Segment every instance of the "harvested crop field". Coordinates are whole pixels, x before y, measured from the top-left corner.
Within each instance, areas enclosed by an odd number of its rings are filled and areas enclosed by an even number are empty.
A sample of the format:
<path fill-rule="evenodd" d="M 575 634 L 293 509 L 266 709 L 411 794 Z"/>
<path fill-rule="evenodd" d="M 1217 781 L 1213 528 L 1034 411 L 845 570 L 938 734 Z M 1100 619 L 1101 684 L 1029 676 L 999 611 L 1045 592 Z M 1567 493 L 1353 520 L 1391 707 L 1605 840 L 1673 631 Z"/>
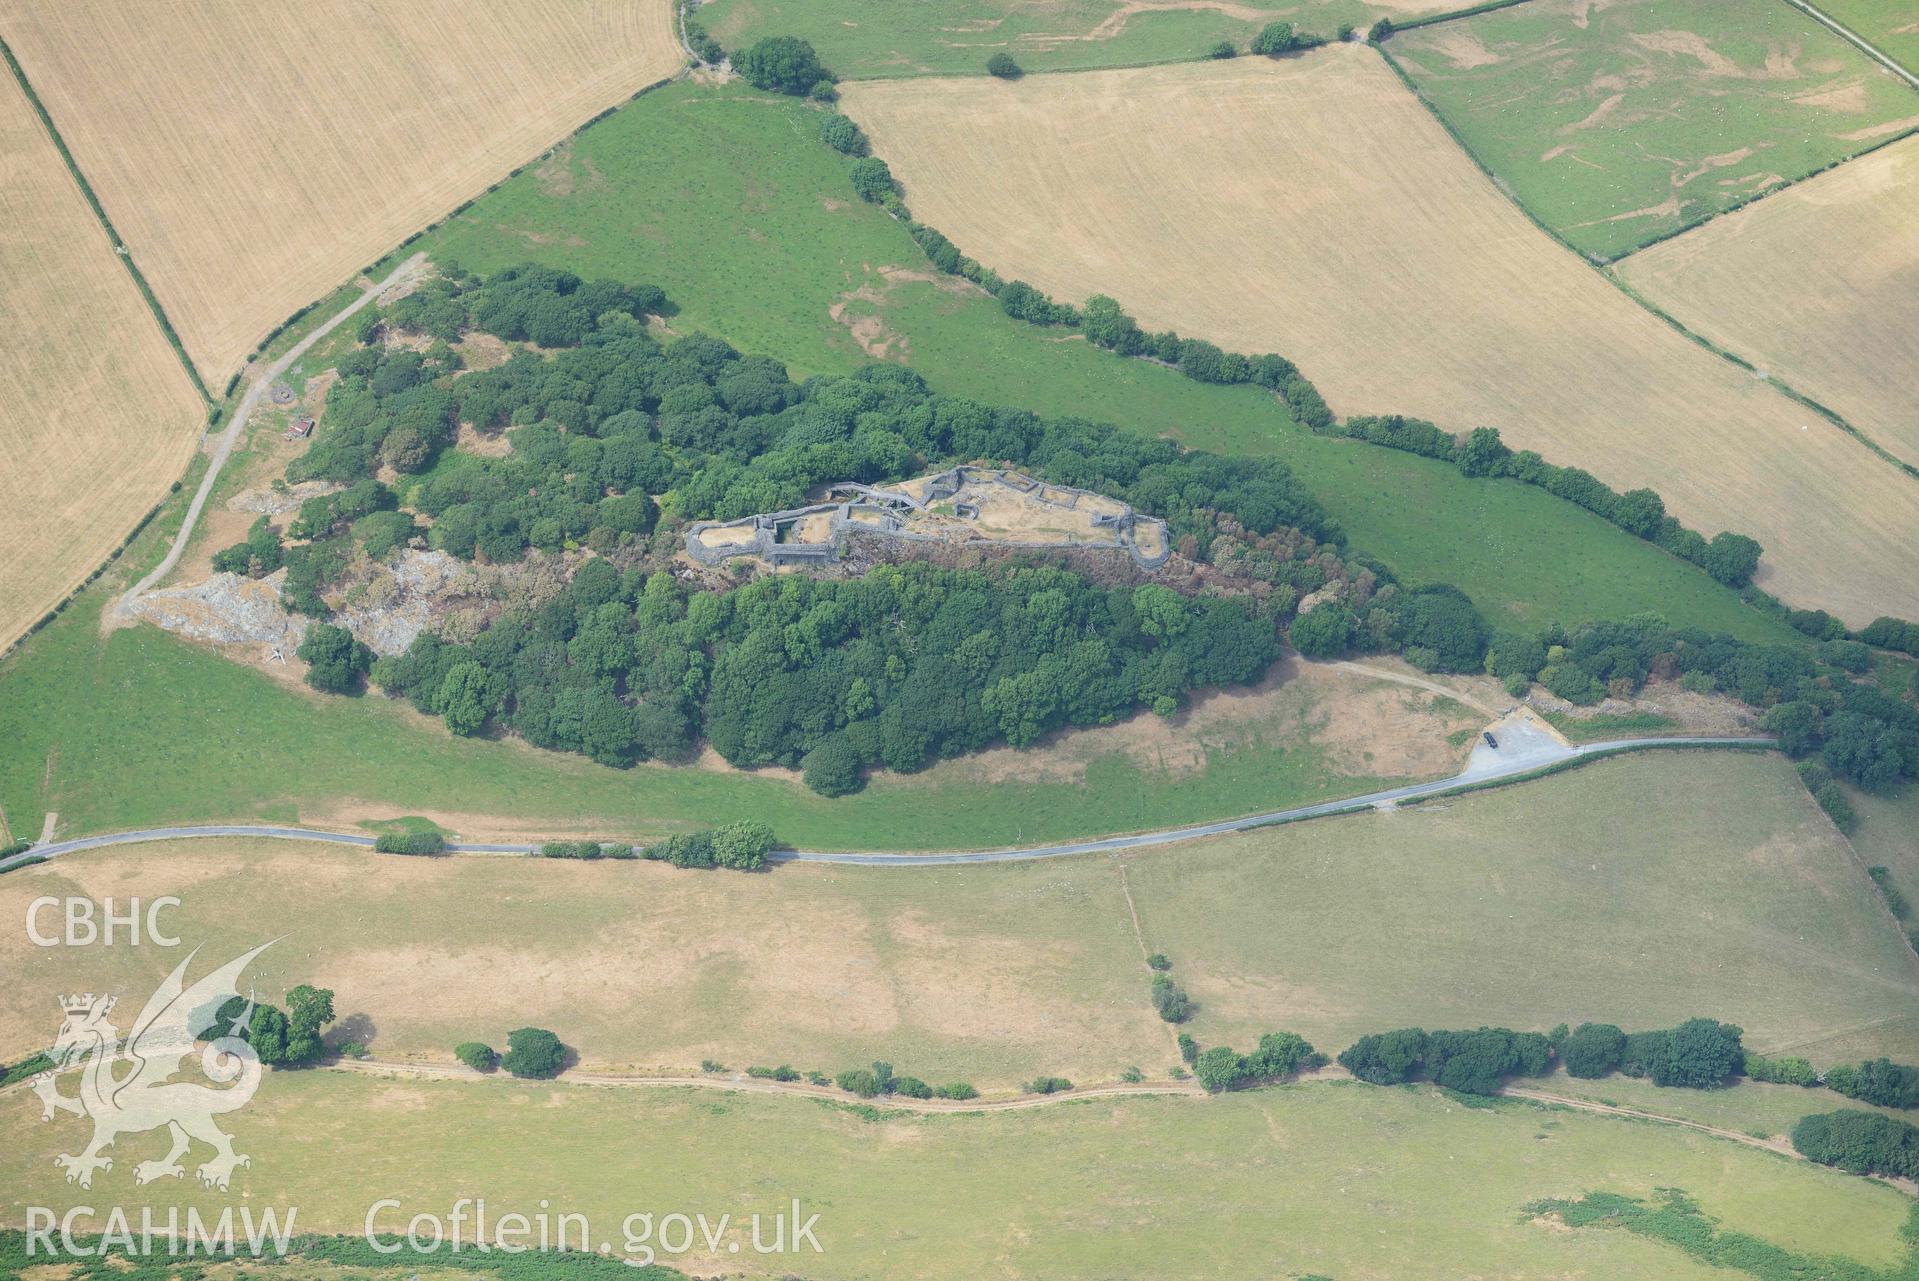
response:
<path fill-rule="evenodd" d="M 1591 471 L 1617 488 L 1654 487 L 1679 518 L 1709 534 L 1729 528 L 1755 535 L 1767 549 L 1760 582 L 1795 605 L 1824 607 L 1853 621 L 1919 612 L 1919 484 L 1781 394 L 1679 335 L 1529 223 L 1477 170 L 1372 50 L 1349 44 L 1282 61 L 1252 59 L 1019 81 L 924 80 L 848 85 L 844 101 L 902 180 L 914 212 L 988 265 L 1073 302 L 1107 291 L 1153 329 L 1172 327 L 1240 351 L 1276 350 L 1295 360 L 1339 413 L 1400 412 L 1430 418 L 1453 431 L 1494 424 L 1512 444 Z"/>
<path fill-rule="evenodd" d="M 222 382 L 272 326 L 600 111 L 675 70 L 681 60 L 667 0 L 425 0 L 402 6 L 368 6 L 344 0 L 266 7 L 240 0 L 162 0 L 137 6 L 90 0 L 53 5 L 3 0 L 0 26 L 210 385 Z"/>
<path fill-rule="evenodd" d="M 1628 258 L 1615 268 L 1622 279 L 1691 328 L 1838 412 L 1875 441 L 1910 464 L 1919 465 L 1919 216 L 1919 142 L 1919 137 L 1905 140 Z"/>
<path fill-rule="evenodd" d="M 157 501 L 186 465 L 200 424 L 201 402 L 183 369 L 13 77 L 0 75 L 0 167 L 0 312 L 8 336 L 0 348 L 0 587 L 0 650 L 8 646 L 96 567 Z"/>
<path fill-rule="evenodd" d="M 1523 204 L 1585 253 L 1610 259 L 1919 126 L 1919 94 L 1849 41 L 1782 0 L 1757 4 L 1734 0 L 1536 0 L 1530 3 L 1395 35 L 1386 49 L 1487 166 Z"/>

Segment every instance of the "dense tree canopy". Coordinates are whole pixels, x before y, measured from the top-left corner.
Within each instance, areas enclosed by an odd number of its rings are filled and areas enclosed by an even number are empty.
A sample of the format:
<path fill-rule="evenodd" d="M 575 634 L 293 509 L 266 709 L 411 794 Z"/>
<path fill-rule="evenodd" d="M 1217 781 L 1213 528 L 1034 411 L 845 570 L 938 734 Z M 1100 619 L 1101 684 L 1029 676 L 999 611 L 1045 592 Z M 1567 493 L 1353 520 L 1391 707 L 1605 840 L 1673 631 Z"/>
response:
<path fill-rule="evenodd" d="M 465 646 L 425 633 L 402 656 L 375 664 L 376 683 L 429 713 L 457 718 L 467 733 L 494 716 L 538 746 L 582 752 L 610 765 L 684 757 L 701 736 L 731 763 L 801 767 L 815 789 L 831 795 L 852 789 L 867 766 L 909 770 L 1001 740 L 1021 747 L 1060 726 L 1101 724 L 1197 688 L 1255 681 L 1280 653 L 1275 618 L 1246 600 L 1184 597 L 1152 587 L 1102 589 L 1075 573 L 1046 566 L 958 572 L 916 562 L 876 569 L 858 580 L 766 578 L 729 592 L 691 592 L 665 573 L 585 574 L 530 619 L 505 619 Z"/>
<path fill-rule="evenodd" d="M 515 1077 L 543 1079 L 557 1075 L 565 1064 L 565 1049 L 556 1034 L 544 1029 L 524 1027 L 509 1033 L 507 1050 L 500 1060 L 500 1066 Z"/>
<path fill-rule="evenodd" d="M 734 67 L 755 88 L 796 96 L 806 95 L 819 83 L 832 81 L 833 77 L 820 62 L 816 52 L 808 41 L 793 36 L 770 36 L 762 39 L 733 56 Z"/>
<path fill-rule="evenodd" d="M 1795 1125 L 1790 1135 L 1794 1146 L 1806 1159 L 1837 1167 L 1856 1174 L 1880 1174 L 1911 1178 L 1919 1176 L 1919 1128 L 1883 1114 L 1857 1110 L 1843 1110 L 1807 1116 Z"/>

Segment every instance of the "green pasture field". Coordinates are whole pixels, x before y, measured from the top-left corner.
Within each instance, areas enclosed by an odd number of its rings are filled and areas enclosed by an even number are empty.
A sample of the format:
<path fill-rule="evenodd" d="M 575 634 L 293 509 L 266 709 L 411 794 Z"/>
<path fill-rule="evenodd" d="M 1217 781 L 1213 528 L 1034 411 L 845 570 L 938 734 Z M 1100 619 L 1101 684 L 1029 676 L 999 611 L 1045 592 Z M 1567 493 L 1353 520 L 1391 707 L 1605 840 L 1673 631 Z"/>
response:
<path fill-rule="evenodd" d="M 1851 839 L 1860 859 L 1868 866 L 1886 866 L 1897 890 L 1919 911 L 1919 784 L 1909 783 L 1884 793 L 1867 793 L 1851 787 L 1845 790 L 1859 817 Z M 1919 916 L 1907 921 L 1907 928 L 1919 931 Z"/>
<path fill-rule="evenodd" d="M 1148 948 L 1165 953 L 1199 1007 L 1189 1029 L 1199 1042 L 1249 1048 L 1263 1030 L 1288 1028 L 1336 1051 L 1364 1033 L 1402 1026 L 1549 1029 L 1558 1023 L 1609 1022 L 1637 1031 L 1706 1015 L 1743 1026 L 1751 1049 L 1803 1053 L 1820 1063 L 1872 1053 L 1919 1060 L 1919 967 L 1856 860 L 1794 779 L 1790 764 L 1776 755 L 1677 753 L 1618 758 L 1537 782 L 1473 794 L 1394 813 L 1333 819 L 1124 856 Z M 1846 1047 L 1813 1049 L 1844 1033 Z"/>
<path fill-rule="evenodd" d="M 1813 7 L 1852 31 L 1878 50 L 1911 71 L 1919 74 L 1919 15 L 1906 0 L 1816 0 Z"/>
<path fill-rule="evenodd" d="M 1539 1 L 1395 35 L 1385 48 L 1486 167 L 1535 216 L 1589 256 L 1608 261 L 1919 126 L 1919 95 L 1844 39 L 1787 4 L 1713 0 L 1637 0 L 1602 6 L 1567 0 Z"/>
<path fill-rule="evenodd" d="M 1331 38 L 1342 22 L 1365 28 L 1377 17 L 1419 7 L 1348 0 L 1247 0 L 1214 8 L 1198 4 L 1122 14 L 1122 0 L 1066 0 L 1037 6 L 1009 0 L 822 0 L 708 0 L 696 16 L 728 50 L 738 50 L 767 35 L 798 35 L 812 43 L 827 66 L 844 78 L 861 79 L 925 75 L 984 74 L 987 58 L 1004 51 L 1027 71 L 1079 70 L 1200 59 L 1222 40 L 1234 43 L 1242 54 L 1265 21 L 1292 20 L 1302 30 Z"/>
<path fill-rule="evenodd" d="M 1670 1248 L 1622 1233 L 1561 1231 L 1523 1212 L 1534 1199 L 1602 1190 L 1645 1197 L 1661 1186 L 1685 1189 L 1720 1223 L 1798 1252 L 1843 1255 L 1874 1267 L 1900 1261 L 1909 1200 L 1893 1189 L 1693 1132 L 1511 1103 L 1471 1109 L 1429 1091 L 1322 1082 L 1208 1099 L 1146 1098 L 1073 1102 L 1020 1112 L 929 1117 L 870 1114 L 811 1101 L 688 1090 L 585 1089 L 560 1085 L 407 1081 L 316 1071 L 271 1074 L 248 1109 L 228 1119 L 238 1149 L 252 1156 L 226 1194 L 203 1192 L 191 1178 L 135 1187 L 131 1165 L 164 1135 L 123 1136 L 114 1168 L 82 1194 L 49 1159 L 83 1141 L 84 1121 L 39 1125 L 39 1103 L 24 1089 L 0 1097 L 0 1122 L 19 1139 L 0 1153 L 0 1217 L 18 1224 L 26 1206 L 195 1205 L 297 1206 L 300 1228 L 358 1234 L 375 1200 L 445 1217 L 459 1197 L 486 1197 L 489 1215 L 549 1208 L 586 1216 L 593 1235 L 617 1245 L 623 1219 L 637 1211 L 768 1216 L 797 1198 L 818 1220 L 821 1254 L 660 1259 L 699 1275 L 800 1276 L 820 1280 L 952 1278 L 954 1259 L 990 1260 L 995 1275 L 1094 1279 L 1139 1275 L 1175 1258 L 1182 1278 L 1321 1275 L 1343 1278 L 1656 1277 L 1685 1281 L 1725 1277 Z"/>
<path fill-rule="evenodd" d="M 520 831 L 535 839 L 574 833 L 642 840 L 735 818 L 763 818 L 786 843 L 820 848 L 915 849 L 1030 844 L 1124 830 L 1143 830 L 1354 795 L 1408 781 L 1337 769 L 1309 739 L 1246 737 L 1233 747 L 1210 750 L 1204 767 L 1192 773 L 1143 768 L 1123 753 L 1087 761 L 1082 778 L 985 781 L 962 769 L 936 769 L 917 776 L 881 775 L 857 795 L 829 801 L 792 779 L 658 765 L 617 771 L 573 755 L 545 752 L 520 742 L 462 739 L 378 693 L 356 698 L 325 696 L 280 682 L 146 625 L 100 635 L 97 613 L 110 592 L 97 588 L 0 667 L 0 802 L 17 833 L 37 837 L 42 812 L 58 811 L 62 835 L 210 820 L 350 824 L 368 817 L 423 813 L 468 836 Z M 1455 726 L 1443 718 L 1434 723 L 1440 738 Z"/>
<path fill-rule="evenodd" d="M 778 356 L 798 375 L 848 371 L 870 359 L 850 326 L 861 324 L 866 343 L 910 364 L 940 390 L 1053 415 L 1072 414 L 1226 453 L 1277 454 L 1289 460 L 1360 547 L 1381 557 L 1409 582 L 1451 582 L 1467 592 L 1500 625 L 1531 627 L 1656 611 L 1675 622 L 1783 642 L 1796 636 L 1702 573 L 1572 505 L 1514 482 L 1471 480 L 1432 460 L 1313 435 L 1293 424 L 1280 400 L 1252 388 L 1207 386 L 1145 361 L 1117 359 L 1062 329 L 1040 329 L 1009 319 L 983 292 L 935 273 L 901 226 L 852 194 L 844 160 L 816 141 L 818 109 L 744 90 L 678 84 L 645 96 L 577 136 L 560 159 L 569 180 L 533 166 L 424 241 L 434 258 L 489 272 L 530 258 L 593 276 L 658 282 L 680 308 L 673 329 L 716 333 L 744 351 Z"/>

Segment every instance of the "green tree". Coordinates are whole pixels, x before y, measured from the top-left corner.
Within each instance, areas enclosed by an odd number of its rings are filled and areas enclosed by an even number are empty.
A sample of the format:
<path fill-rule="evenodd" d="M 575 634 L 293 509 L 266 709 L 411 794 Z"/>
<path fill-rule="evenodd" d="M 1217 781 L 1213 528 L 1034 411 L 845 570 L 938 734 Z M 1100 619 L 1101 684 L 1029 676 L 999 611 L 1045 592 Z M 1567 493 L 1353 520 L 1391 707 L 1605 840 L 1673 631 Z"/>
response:
<path fill-rule="evenodd" d="M 322 1035 L 325 1026 L 334 1020 L 333 992 L 329 989 L 321 989 L 301 983 L 288 991 L 286 1057 L 287 1065 L 303 1065 L 317 1062 L 325 1053 Z"/>
<path fill-rule="evenodd" d="M 816 83 L 834 79 L 820 62 L 814 48 L 806 40 L 791 36 L 774 36 L 761 39 L 734 57 L 734 67 L 753 87 L 800 97 L 808 94 Z"/>
<path fill-rule="evenodd" d="M 1309 658 L 1328 659 L 1343 656 L 1349 649 L 1359 621 L 1344 605 L 1329 601 L 1317 604 L 1309 611 L 1295 618 L 1288 633 L 1294 648 L 1302 655 Z"/>
<path fill-rule="evenodd" d="M 1499 474 L 1505 462 L 1511 455 L 1511 450 L 1504 445 L 1497 428 L 1481 427 L 1473 430 L 1456 449 L 1455 462 L 1463 474 L 1476 477 L 1485 477 Z"/>
<path fill-rule="evenodd" d="M 1750 583 L 1762 554 L 1761 545 L 1751 537 L 1727 531 L 1714 536 L 1707 547 L 1703 565 L 1711 576 L 1721 583 L 1736 587 L 1744 587 Z"/>
<path fill-rule="evenodd" d="M 997 52 L 987 59 L 986 69 L 989 74 L 995 77 L 1008 80 L 1019 79 L 1023 74 L 1023 70 L 1011 56 L 1004 52 Z"/>
<path fill-rule="evenodd" d="M 1364 1036 L 1338 1056 L 1338 1062 L 1359 1079 L 1374 1084 L 1395 1084 L 1410 1080 L 1419 1069 L 1426 1050 L 1427 1037 L 1423 1029 L 1409 1028 Z"/>
<path fill-rule="evenodd" d="M 545 1029 L 524 1027 L 509 1033 L 507 1051 L 499 1063 L 511 1075 L 524 1078 L 547 1079 L 557 1075 L 564 1066 L 565 1049 L 555 1034 Z"/>
<path fill-rule="evenodd" d="M 471 736 L 479 733 L 497 709 L 489 673 L 480 663 L 470 661 L 457 664 L 448 670 L 442 682 L 437 700 L 442 715 L 449 729 L 462 736 Z"/>
<path fill-rule="evenodd" d="M 474 1071 L 484 1073 L 493 1071 L 498 1065 L 499 1057 L 491 1047 L 479 1042 L 466 1042 L 457 1046 L 454 1052 L 456 1057 L 460 1062 Z"/>
<path fill-rule="evenodd" d="M 1584 1023 L 1572 1031 L 1559 1048 L 1560 1058 L 1570 1076 L 1588 1079 L 1604 1077 L 1619 1067 L 1626 1040 L 1624 1032 L 1615 1025 Z"/>
<path fill-rule="evenodd" d="M 1276 21 L 1265 25 L 1252 40 L 1251 53 L 1275 58 L 1300 46 L 1300 39 L 1292 22 Z"/>
<path fill-rule="evenodd" d="M 288 1021 L 284 1013 L 277 1008 L 267 1004 L 259 1004 L 255 1008 L 248 1024 L 246 1038 L 262 1063 L 271 1066 L 285 1065 L 288 1060 Z"/>
<path fill-rule="evenodd" d="M 1238 1083 L 1243 1075 L 1241 1056 L 1229 1047 L 1216 1045 L 1200 1053 L 1194 1064 L 1194 1073 L 1203 1086 L 1211 1092 L 1220 1092 Z"/>
<path fill-rule="evenodd" d="M 830 112 L 823 116 L 820 131 L 821 139 L 835 150 L 849 156 L 858 157 L 867 155 L 870 149 L 868 140 L 855 122 L 839 112 Z"/>
<path fill-rule="evenodd" d="M 358 689 L 362 677 L 370 668 L 373 656 L 369 648 L 355 639 L 347 629 L 323 623 L 310 625 L 296 655 L 310 666 L 305 679 L 312 688 L 331 693 L 350 693 Z"/>
<path fill-rule="evenodd" d="M 858 790 L 862 783 L 860 760 L 844 734 L 837 734 L 823 740 L 802 758 L 802 780 L 808 788 L 824 796 L 835 797 L 849 794 Z"/>
<path fill-rule="evenodd" d="M 712 844 L 715 861 L 719 866 L 735 870 L 756 870 L 764 867 L 775 838 L 772 828 L 766 823 L 756 820 L 738 820 L 717 827 L 712 834 Z"/>
<path fill-rule="evenodd" d="M 1796 700 L 1777 704 L 1768 710 L 1763 720 L 1763 727 L 1778 738 L 1781 749 L 1794 758 L 1803 756 L 1818 745 L 1823 719 L 1819 707 L 1809 702 Z"/>
<path fill-rule="evenodd" d="M 1184 989 L 1179 986 L 1165 973 L 1154 974 L 1151 984 L 1151 992 L 1153 1003 L 1159 1015 L 1164 1021 L 1175 1024 L 1185 1022 L 1193 1012 L 1193 1004 Z"/>
<path fill-rule="evenodd" d="M 880 203 L 888 194 L 898 194 L 898 185 L 885 161 L 877 157 L 867 156 L 855 161 L 849 172 L 851 182 L 857 194 L 868 203 Z"/>
<path fill-rule="evenodd" d="M 1639 488 L 1621 494 L 1612 511 L 1612 522 L 1640 538 L 1651 539 L 1659 533 L 1666 515 L 1662 498 L 1651 489 Z"/>

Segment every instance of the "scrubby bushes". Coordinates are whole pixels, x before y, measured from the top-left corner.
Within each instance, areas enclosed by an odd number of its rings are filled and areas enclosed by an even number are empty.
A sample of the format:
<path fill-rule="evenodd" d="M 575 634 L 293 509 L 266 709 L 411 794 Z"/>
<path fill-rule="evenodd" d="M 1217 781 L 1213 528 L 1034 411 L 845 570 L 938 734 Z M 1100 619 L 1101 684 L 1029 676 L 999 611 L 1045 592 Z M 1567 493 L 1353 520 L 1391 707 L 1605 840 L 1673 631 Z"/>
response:
<path fill-rule="evenodd" d="M 786 1063 L 776 1067 L 750 1066 L 746 1069 L 747 1076 L 762 1079 L 768 1079 L 780 1082 L 798 1082 L 801 1078 L 801 1073 Z"/>
<path fill-rule="evenodd" d="M 1793 1145 L 1807 1159 L 1858 1174 L 1879 1174 L 1900 1177 L 1919 1177 L 1919 1127 L 1877 1113 L 1854 1110 L 1809 1115 L 1797 1123 L 1790 1132 Z"/>
<path fill-rule="evenodd" d="M 447 849 L 444 836 L 437 831 L 384 832 L 375 839 L 375 852 L 404 855 L 425 856 L 441 854 Z"/>
<path fill-rule="evenodd" d="M 1821 1084 L 1818 1072 L 1808 1060 L 1793 1056 L 1769 1058 L 1747 1051 L 1744 1056 L 1743 1073 L 1748 1079 L 1759 1082 L 1794 1085 L 1811 1088 Z"/>
<path fill-rule="evenodd" d="M 726 56 L 724 48 L 710 34 L 700 22 L 683 9 L 680 19 L 685 40 L 688 46 L 704 64 L 716 66 L 723 62 Z"/>
<path fill-rule="evenodd" d="M 309 666 L 305 679 L 311 687 L 328 693 L 351 693 L 358 689 L 373 660 L 372 651 L 364 644 L 356 640 L 347 629 L 323 623 L 310 625 L 296 655 Z"/>
<path fill-rule="evenodd" d="M 967 1082 L 955 1082 L 935 1087 L 919 1078 L 911 1076 L 896 1076 L 891 1063 L 876 1060 L 870 1067 L 842 1071 L 833 1081 L 839 1088 L 862 1098 L 870 1098 L 896 1095 L 918 1099 L 938 1098 L 961 1101 L 977 1097 L 977 1090 Z"/>
<path fill-rule="evenodd" d="M 1164 1021 L 1175 1024 L 1184 1022 L 1191 1017 L 1194 1006 L 1187 993 L 1166 974 L 1158 973 L 1153 976 L 1151 983 L 1151 995 L 1155 1009 Z"/>
<path fill-rule="evenodd" d="M 470 1041 L 459 1045 L 454 1049 L 455 1056 L 460 1062 L 475 1072 L 487 1073 L 492 1071 L 499 1065 L 499 1055 L 490 1047 L 483 1043 Z"/>
<path fill-rule="evenodd" d="M 1853 1066 L 1843 1065 L 1832 1067 L 1824 1074 L 1824 1083 L 1827 1088 L 1850 1098 L 1884 1107 L 1905 1108 L 1919 1107 L 1919 1068 L 1894 1063 L 1883 1057 Z"/>
<path fill-rule="evenodd" d="M 1654 676 L 1678 680 L 1688 688 L 1727 693 L 1753 706 L 1767 708 L 1766 723 L 1791 755 L 1817 752 L 1824 772 L 1807 776 L 1807 785 L 1840 818 L 1848 811 L 1839 792 L 1819 794 L 1833 774 L 1864 787 L 1883 787 L 1901 778 L 1919 776 L 1919 709 L 1796 647 L 1747 643 L 1724 634 L 1672 627 L 1647 614 L 1623 621 L 1587 624 L 1571 632 L 1554 626 L 1531 638 L 1503 633 L 1492 638 L 1486 664 L 1493 674 L 1517 683 L 1537 680 L 1556 695 L 1578 704 L 1591 704 L 1607 696 L 1628 697 Z"/>
<path fill-rule="evenodd" d="M 1323 1065 L 1326 1059 L 1301 1037 L 1288 1031 L 1264 1034 L 1253 1054 L 1241 1055 L 1225 1046 L 1213 1047 L 1197 1054 L 1194 1064 L 1195 1076 L 1208 1091 L 1217 1092 L 1283 1080 L 1303 1070 L 1311 1070 Z"/>
<path fill-rule="evenodd" d="M 822 117 L 820 129 L 821 139 L 835 150 L 849 156 L 858 157 L 866 156 L 870 149 L 868 140 L 857 124 L 848 117 L 837 112 L 829 112 Z"/>
<path fill-rule="evenodd" d="M 1065 1078 L 1054 1076 L 1042 1076 L 1024 1084 L 1022 1088 L 1026 1093 L 1045 1095 L 1070 1091 L 1073 1087 L 1073 1083 Z"/>
<path fill-rule="evenodd" d="M 651 860 L 664 861 L 681 868 L 722 868 L 745 871 L 761 870 L 775 841 L 771 826 L 756 820 L 737 820 L 713 829 L 690 833 L 675 834 L 646 848 L 639 856 Z"/>

